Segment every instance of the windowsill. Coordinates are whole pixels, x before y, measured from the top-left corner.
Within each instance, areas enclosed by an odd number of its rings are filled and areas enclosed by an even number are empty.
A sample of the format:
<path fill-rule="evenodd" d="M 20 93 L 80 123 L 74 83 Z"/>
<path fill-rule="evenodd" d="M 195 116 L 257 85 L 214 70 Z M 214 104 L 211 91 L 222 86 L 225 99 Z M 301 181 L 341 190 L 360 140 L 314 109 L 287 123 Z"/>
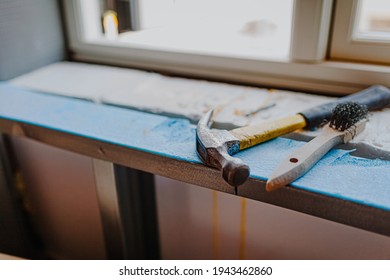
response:
<path fill-rule="evenodd" d="M 0 132 L 25 137 L 92 157 L 97 158 L 193 184 L 233 194 L 261 201 L 389 236 L 390 202 L 388 192 L 389 175 L 388 170 L 388 161 L 379 160 L 357 159 L 351 156 L 347 151 L 335 150 L 323 159 L 323 163 L 332 163 L 314 167 L 309 174 L 288 187 L 272 193 L 265 192 L 264 183 L 277 163 L 292 149 L 299 147 L 301 142 L 280 138 L 262 144 L 236 155 L 251 166 L 251 179 L 236 190 L 224 182 L 219 171 L 203 165 L 195 153 L 195 126 L 188 121 L 111 106 L 104 106 L 81 100 L 38 93 L 2 83 L 0 87 L 0 97 L 3 101 L 0 105 Z"/>
<path fill-rule="evenodd" d="M 229 129 L 249 125 L 256 125 L 274 119 L 288 117 L 311 107 L 334 100 L 330 97 L 302 93 L 236 85 L 199 80 L 169 77 L 160 74 L 130 69 L 70 62 L 60 62 L 42 68 L 21 76 L 10 81 L 11 84 L 31 90 L 93 101 L 97 103 L 112 105 L 169 116 L 188 119 L 191 123 L 196 124 L 203 114 L 212 109 L 219 108 L 219 113 L 214 119 L 214 128 Z M 366 127 L 363 133 L 351 141 L 352 145 L 344 149 L 359 149 L 354 155 L 370 158 L 390 159 L 390 139 L 383 124 L 390 121 L 390 109 L 382 112 L 377 112 L 370 117 L 370 123 Z M 291 137 L 298 140 L 307 140 L 316 135 L 315 131 L 305 131 L 300 133 L 294 133 Z"/>
<path fill-rule="evenodd" d="M 240 56 L 230 54 L 226 56 L 209 52 L 185 52 L 167 48 L 147 47 L 134 44 L 122 43 L 113 44 L 106 40 L 97 40 L 80 43 L 75 43 L 71 46 L 75 53 L 72 59 L 79 61 L 98 63 L 138 68 L 182 75 L 257 85 L 264 87 L 278 88 L 323 93 L 331 95 L 341 95 L 355 92 L 374 84 L 379 84 L 390 87 L 390 67 L 383 65 L 338 61 L 329 61 L 314 63 L 309 63 L 290 60 L 284 56 Z"/>

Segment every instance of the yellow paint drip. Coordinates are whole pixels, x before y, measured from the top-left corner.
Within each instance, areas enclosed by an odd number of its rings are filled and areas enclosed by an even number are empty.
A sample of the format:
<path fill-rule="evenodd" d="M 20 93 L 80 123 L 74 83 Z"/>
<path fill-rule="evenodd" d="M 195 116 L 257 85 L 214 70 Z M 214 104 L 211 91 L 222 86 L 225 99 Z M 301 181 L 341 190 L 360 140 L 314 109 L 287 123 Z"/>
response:
<path fill-rule="evenodd" d="M 306 126 L 306 122 L 303 116 L 299 114 L 283 118 L 273 121 L 257 125 L 244 127 L 235 129 L 230 131 L 235 137 L 239 139 L 240 143 L 240 150 L 246 149 L 255 145 L 269 140 L 288 133 L 298 129 L 304 128 Z"/>

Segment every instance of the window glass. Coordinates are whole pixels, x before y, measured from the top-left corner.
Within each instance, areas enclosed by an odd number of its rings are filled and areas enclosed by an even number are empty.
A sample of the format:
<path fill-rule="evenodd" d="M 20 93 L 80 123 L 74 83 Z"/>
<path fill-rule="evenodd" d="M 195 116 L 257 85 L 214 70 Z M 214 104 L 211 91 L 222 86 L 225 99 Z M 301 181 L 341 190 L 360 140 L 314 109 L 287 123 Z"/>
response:
<path fill-rule="evenodd" d="M 99 0 L 102 22 L 101 21 L 103 38 L 115 42 L 140 44 L 144 46 L 149 46 L 186 51 L 238 56 L 261 57 L 267 56 L 272 57 L 287 57 L 289 53 L 293 4 L 293 0 L 239 0 L 171 0 L 105 1 Z M 117 19 L 112 17 L 111 10 L 115 11 Z M 114 30 L 118 25 L 118 32 Z"/>
<path fill-rule="evenodd" d="M 390 0 L 361 0 L 359 4 L 358 14 L 357 19 L 357 29 L 354 34 L 356 39 L 383 40 L 390 41 Z"/>

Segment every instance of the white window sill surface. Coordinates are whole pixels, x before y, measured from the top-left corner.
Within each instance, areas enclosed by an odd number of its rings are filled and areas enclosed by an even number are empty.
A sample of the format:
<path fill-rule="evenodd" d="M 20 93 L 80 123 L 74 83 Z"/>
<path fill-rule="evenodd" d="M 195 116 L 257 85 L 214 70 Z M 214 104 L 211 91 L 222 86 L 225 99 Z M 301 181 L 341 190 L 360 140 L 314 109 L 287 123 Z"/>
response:
<path fill-rule="evenodd" d="M 301 111 L 334 99 L 330 97 L 294 92 L 237 85 L 181 78 L 169 77 L 160 74 L 137 70 L 116 67 L 70 62 L 61 62 L 44 67 L 12 80 L 10 84 L 42 92 L 89 100 L 94 102 L 112 105 L 171 116 L 189 119 L 192 123 L 196 123 L 204 113 L 211 109 L 216 109 L 220 111 L 214 120 L 216 127 L 229 129 L 242 126 L 257 124 L 279 118 L 293 115 Z M 385 159 L 390 158 L 390 138 L 388 125 L 390 121 L 390 109 L 386 109 L 371 114 L 366 129 L 351 142 L 363 145 L 363 155 L 368 152 L 367 157 L 380 156 Z M 318 132 L 304 131 L 299 134 L 291 135 L 300 139 L 307 139 L 313 137 Z"/>

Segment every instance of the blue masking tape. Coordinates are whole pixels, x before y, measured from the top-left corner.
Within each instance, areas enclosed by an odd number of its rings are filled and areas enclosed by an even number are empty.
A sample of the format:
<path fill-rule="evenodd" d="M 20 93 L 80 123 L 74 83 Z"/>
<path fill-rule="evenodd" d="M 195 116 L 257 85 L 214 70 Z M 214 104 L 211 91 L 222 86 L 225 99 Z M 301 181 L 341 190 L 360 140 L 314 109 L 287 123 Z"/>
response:
<path fill-rule="evenodd" d="M 97 104 L 82 100 L 39 93 L 12 86 L 6 83 L 0 83 L 0 118 L 14 120 L 73 134 L 130 148 L 194 163 L 201 163 L 196 153 L 195 144 L 195 126 L 190 124 L 188 120 L 171 118 L 117 107 Z M 321 160 L 304 176 L 292 183 L 294 187 L 383 209 L 390 210 L 390 161 L 374 160 L 353 157 L 345 150 L 332 150 Z M 302 142 L 282 138 L 278 138 L 243 151 L 235 155 L 243 160 L 251 167 L 251 177 L 266 180 L 278 163 L 295 149 L 301 146 Z"/>

